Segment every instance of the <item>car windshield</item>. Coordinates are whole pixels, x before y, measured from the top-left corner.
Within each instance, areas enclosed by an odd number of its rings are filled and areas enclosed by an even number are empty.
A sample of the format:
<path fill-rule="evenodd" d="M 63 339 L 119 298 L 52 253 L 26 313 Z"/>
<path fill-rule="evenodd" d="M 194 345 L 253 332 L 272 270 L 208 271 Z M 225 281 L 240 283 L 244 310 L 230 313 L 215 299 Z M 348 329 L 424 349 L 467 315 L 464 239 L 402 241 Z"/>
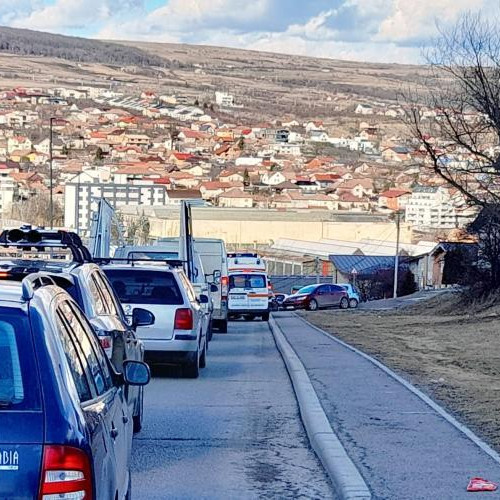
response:
<path fill-rule="evenodd" d="M 105 272 L 121 302 L 125 303 L 159 305 L 180 305 L 184 303 L 183 298 L 174 276 L 173 273 L 164 271 L 141 270 L 132 268 L 125 270 L 105 269 Z"/>
<path fill-rule="evenodd" d="M 40 406 L 39 390 L 36 366 L 34 359 L 32 341 L 28 322 L 22 311 L 12 308 L 0 308 L 0 411 L 11 410 L 37 410 Z"/>
<path fill-rule="evenodd" d="M 297 294 L 309 294 L 314 292 L 317 288 L 317 286 L 315 285 L 308 285 L 310 286 L 306 286 L 298 290 Z"/>
<path fill-rule="evenodd" d="M 229 289 L 240 288 L 250 289 L 255 288 L 266 288 L 266 280 L 265 275 L 241 274 L 237 274 L 235 275 L 231 275 L 229 281 Z"/>
<path fill-rule="evenodd" d="M 133 251 L 128 254 L 128 258 L 138 260 L 142 259 L 149 260 L 160 260 L 164 261 L 169 260 L 178 260 L 179 256 L 178 252 L 151 251 Z"/>

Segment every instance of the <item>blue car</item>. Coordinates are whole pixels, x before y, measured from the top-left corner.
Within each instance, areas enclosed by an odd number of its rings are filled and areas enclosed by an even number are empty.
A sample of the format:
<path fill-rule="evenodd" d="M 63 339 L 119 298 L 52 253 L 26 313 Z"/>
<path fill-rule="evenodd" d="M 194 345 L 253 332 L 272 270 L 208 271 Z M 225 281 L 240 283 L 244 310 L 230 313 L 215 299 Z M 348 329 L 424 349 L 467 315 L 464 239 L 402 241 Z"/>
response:
<path fill-rule="evenodd" d="M 122 375 L 115 372 L 88 321 L 74 300 L 47 275 L 35 272 L 21 281 L 1 281 L 0 289 L 0 498 L 81 499 L 105 499 L 130 498 L 130 460 L 132 436 L 132 416 L 125 397 L 125 390 L 128 385 L 146 385 L 150 377 L 149 368 L 143 362 L 125 361 Z M 137 326 L 150 324 L 154 319 L 148 311 L 137 309 L 132 316 Z"/>

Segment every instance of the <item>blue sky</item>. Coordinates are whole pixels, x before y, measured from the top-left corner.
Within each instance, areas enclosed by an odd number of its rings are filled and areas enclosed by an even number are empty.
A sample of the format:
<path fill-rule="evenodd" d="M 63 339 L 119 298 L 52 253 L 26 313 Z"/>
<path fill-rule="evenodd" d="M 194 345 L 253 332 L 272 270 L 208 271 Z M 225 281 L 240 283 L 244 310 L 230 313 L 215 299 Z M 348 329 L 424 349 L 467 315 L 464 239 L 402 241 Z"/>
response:
<path fill-rule="evenodd" d="M 442 25 L 453 23 L 461 13 L 482 9 L 498 12 L 498 0 L 14 0 L 0 0 L 0 24 L 65 34 L 96 38 L 204 44 L 361 61 L 414 63 L 421 61 L 421 50 L 436 34 L 436 20 Z"/>

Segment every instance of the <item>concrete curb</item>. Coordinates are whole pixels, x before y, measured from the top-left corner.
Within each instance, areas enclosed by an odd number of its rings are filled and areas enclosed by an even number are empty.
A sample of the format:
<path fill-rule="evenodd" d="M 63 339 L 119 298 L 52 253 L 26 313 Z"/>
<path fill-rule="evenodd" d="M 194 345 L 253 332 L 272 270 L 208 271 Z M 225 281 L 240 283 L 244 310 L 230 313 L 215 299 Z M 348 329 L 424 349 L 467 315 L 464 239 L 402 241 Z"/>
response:
<path fill-rule="evenodd" d="M 402 385 L 424 402 L 437 413 L 468 438 L 496 462 L 500 465 L 500 455 L 474 433 L 469 428 L 462 424 L 451 415 L 441 406 L 417 388 L 382 363 L 365 353 L 343 341 L 331 334 L 314 325 L 304 318 L 294 313 L 294 316 L 313 329 L 365 359 L 373 364 Z"/>
<path fill-rule="evenodd" d="M 287 368 L 298 401 L 300 413 L 311 445 L 317 455 L 320 459 L 336 490 L 344 500 L 365 499 L 371 499 L 370 490 L 356 467 L 347 454 L 344 448 L 332 429 L 306 371 L 301 361 L 285 337 L 275 320 L 271 317 L 269 324 L 273 336 Z"/>

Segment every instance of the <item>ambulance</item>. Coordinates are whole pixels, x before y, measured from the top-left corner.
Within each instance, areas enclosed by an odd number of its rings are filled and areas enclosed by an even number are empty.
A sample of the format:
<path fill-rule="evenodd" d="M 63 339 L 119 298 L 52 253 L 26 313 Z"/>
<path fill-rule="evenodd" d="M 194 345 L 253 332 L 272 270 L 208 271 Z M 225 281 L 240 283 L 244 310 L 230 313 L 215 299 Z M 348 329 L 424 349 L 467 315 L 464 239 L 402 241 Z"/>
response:
<path fill-rule="evenodd" d="M 257 253 L 229 253 L 228 258 L 228 317 L 233 318 L 242 316 L 249 321 L 259 316 L 264 321 L 269 321 L 269 306 L 270 286 L 265 264 L 262 258 Z"/>

